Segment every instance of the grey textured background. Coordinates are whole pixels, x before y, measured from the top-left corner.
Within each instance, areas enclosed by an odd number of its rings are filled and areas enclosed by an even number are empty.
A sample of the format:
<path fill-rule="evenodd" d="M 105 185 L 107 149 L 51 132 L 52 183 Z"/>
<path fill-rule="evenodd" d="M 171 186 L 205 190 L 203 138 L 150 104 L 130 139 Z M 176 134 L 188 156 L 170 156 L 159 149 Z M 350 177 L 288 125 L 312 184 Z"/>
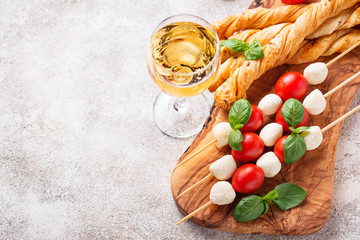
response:
<path fill-rule="evenodd" d="M 251 0 L 209 0 L 193 1 L 189 0 L 79 1 L 5 1 L 0 1 L 0 230 L 0 239 L 226 239 L 230 238 L 247 239 L 360 239 L 358 199 L 360 195 L 359 139 L 360 117 L 359 113 L 346 120 L 340 138 L 336 160 L 334 198 L 331 214 L 325 227 L 313 235 L 299 237 L 246 235 L 226 233 L 202 228 L 189 221 L 177 227 L 172 227 L 182 216 L 174 204 L 170 189 L 171 168 L 194 139 L 179 140 L 165 136 L 157 129 L 152 120 L 152 104 L 158 90 L 149 77 L 145 61 L 145 46 L 154 27 L 164 18 L 177 13 L 189 13 L 201 16 L 210 21 L 223 18 L 231 13 L 239 13 L 248 6 Z M 352 108 L 360 103 L 360 94 L 356 95 Z"/>

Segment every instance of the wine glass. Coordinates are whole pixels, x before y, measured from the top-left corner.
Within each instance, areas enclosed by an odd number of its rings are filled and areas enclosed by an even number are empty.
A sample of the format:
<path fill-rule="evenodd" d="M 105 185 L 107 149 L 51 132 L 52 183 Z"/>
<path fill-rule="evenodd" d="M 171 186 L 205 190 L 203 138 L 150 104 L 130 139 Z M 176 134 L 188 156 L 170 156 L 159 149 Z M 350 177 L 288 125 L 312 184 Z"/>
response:
<path fill-rule="evenodd" d="M 147 63 L 150 74 L 157 86 L 163 91 L 156 97 L 153 108 L 154 120 L 161 131 L 170 136 L 174 137 L 183 138 L 192 136 L 200 131 L 210 111 L 210 104 L 203 93 L 213 82 L 214 78 L 219 66 L 220 56 L 220 51 L 219 40 L 215 30 L 208 22 L 199 17 L 191 15 L 176 15 L 163 20 L 155 29 L 151 38 L 147 53 Z"/>

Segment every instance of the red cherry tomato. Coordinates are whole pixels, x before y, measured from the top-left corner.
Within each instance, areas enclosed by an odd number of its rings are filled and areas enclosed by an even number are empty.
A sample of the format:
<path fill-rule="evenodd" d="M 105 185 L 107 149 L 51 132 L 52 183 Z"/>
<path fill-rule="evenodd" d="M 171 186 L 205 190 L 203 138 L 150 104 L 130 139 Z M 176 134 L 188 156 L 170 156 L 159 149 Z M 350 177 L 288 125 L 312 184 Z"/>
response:
<path fill-rule="evenodd" d="M 262 169 L 256 165 L 254 164 L 249 163 L 241 166 L 236 170 L 232 178 L 232 186 L 235 191 L 243 194 L 247 194 L 255 191 L 261 187 L 264 181 L 264 173 Z"/>
<path fill-rule="evenodd" d="M 247 133 L 243 133 L 243 141 L 241 142 L 242 150 L 243 151 L 237 151 L 233 149 L 232 148 L 231 153 L 233 157 L 236 161 L 243 162 L 250 162 L 254 161 L 259 158 L 262 154 L 264 150 L 264 145 L 263 141 L 257 134 L 250 132 L 245 132 Z"/>
<path fill-rule="evenodd" d="M 296 98 L 294 99 L 300 100 L 306 96 L 308 85 L 306 80 L 304 76 L 301 74 L 297 72 L 288 72 L 281 76 L 278 80 L 275 86 L 275 91 L 278 96 L 285 102 L 287 100 L 291 98 Z"/>
<path fill-rule="evenodd" d="M 262 126 L 263 122 L 263 117 L 262 110 L 255 105 L 251 105 L 252 111 L 249 119 L 247 123 L 240 129 L 242 133 L 243 132 L 254 132 L 256 131 Z"/>
<path fill-rule="evenodd" d="M 281 105 L 281 107 L 278 111 L 276 115 L 275 122 L 281 125 L 282 125 L 284 133 L 285 132 L 291 132 L 291 129 L 290 131 L 289 126 L 284 119 L 282 113 L 281 114 L 282 107 Z M 304 117 L 303 119 L 295 128 L 302 126 L 306 126 L 308 122 L 309 116 L 309 115 L 306 109 L 304 107 Z"/>
<path fill-rule="evenodd" d="M 304 3 L 306 0 L 282 0 L 282 3 L 292 5 Z"/>
<path fill-rule="evenodd" d="M 276 143 L 275 142 L 274 151 L 275 155 L 277 156 L 281 163 L 284 163 L 284 143 L 286 139 L 288 136 L 288 135 L 286 136 L 281 137 L 283 138 L 278 139 Z"/>

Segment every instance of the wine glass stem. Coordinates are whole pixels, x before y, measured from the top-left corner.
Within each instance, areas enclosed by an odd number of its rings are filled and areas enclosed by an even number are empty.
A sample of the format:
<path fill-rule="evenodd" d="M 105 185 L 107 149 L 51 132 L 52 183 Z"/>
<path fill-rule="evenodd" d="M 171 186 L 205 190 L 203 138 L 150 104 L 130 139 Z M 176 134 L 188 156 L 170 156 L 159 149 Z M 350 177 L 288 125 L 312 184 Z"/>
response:
<path fill-rule="evenodd" d="M 174 103 L 173 106 L 176 111 L 180 112 L 186 110 L 188 103 L 187 99 L 183 98 L 177 98 Z"/>

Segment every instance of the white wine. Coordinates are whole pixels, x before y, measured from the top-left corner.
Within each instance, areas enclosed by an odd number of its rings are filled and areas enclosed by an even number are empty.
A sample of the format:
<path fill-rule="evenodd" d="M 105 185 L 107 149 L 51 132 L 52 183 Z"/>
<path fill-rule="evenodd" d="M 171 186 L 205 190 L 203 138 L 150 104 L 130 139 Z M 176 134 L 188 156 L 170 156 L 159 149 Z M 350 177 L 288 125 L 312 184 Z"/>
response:
<path fill-rule="evenodd" d="M 197 16 L 181 14 L 169 17 L 162 21 L 156 28 L 149 42 L 146 55 L 147 59 L 147 65 L 151 76 L 155 83 L 162 91 L 155 99 L 153 110 L 154 116 L 154 120 L 161 131 L 170 136 L 175 137 L 189 137 L 199 132 L 202 128 L 205 120 L 208 116 L 210 109 L 210 105 L 206 96 L 201 93 L 207 89 L 212 84 L 219 66 L 220 58 L 220 44 L 215 29 L 205 20 Z"/>
<path fill-rule="evenodd" d="M 179 97 L 191 96 L 199 94 L 208 88 L 212 84 L 212 80 L 218 66 L 218 61 L 212 61 L 216 55 L 217 47 L 217 40 L 213 33 L 206 28 L 196 23 L 188 22 L 177 22 L 168 25 L 162 28 L 154 34 L 151 40 L 151 45 L 153 65 L 149 66 L 152 77 L 157 85 L 164 91 L 171 95 Z"/>
<path fill-rule="evenodd" d="M 152 39 L 152 48 L 154 60 L 164 68 L 173 72 L 180 73 L 190 73 L 203 68 L 209 64 L 215 55 L 216 47 L 216 39 L 210 31 L 199 24 L 188 22 L 180 22 L 168 25 L 155 33 Z M 200 75 L 193 78 L 182 77 L 178 75 L 173 76 L 169 76 L 165 76 L 167 80 L 175 84 L 182 85 L 193 83 L 195 83 L 203 78 Z"/>

